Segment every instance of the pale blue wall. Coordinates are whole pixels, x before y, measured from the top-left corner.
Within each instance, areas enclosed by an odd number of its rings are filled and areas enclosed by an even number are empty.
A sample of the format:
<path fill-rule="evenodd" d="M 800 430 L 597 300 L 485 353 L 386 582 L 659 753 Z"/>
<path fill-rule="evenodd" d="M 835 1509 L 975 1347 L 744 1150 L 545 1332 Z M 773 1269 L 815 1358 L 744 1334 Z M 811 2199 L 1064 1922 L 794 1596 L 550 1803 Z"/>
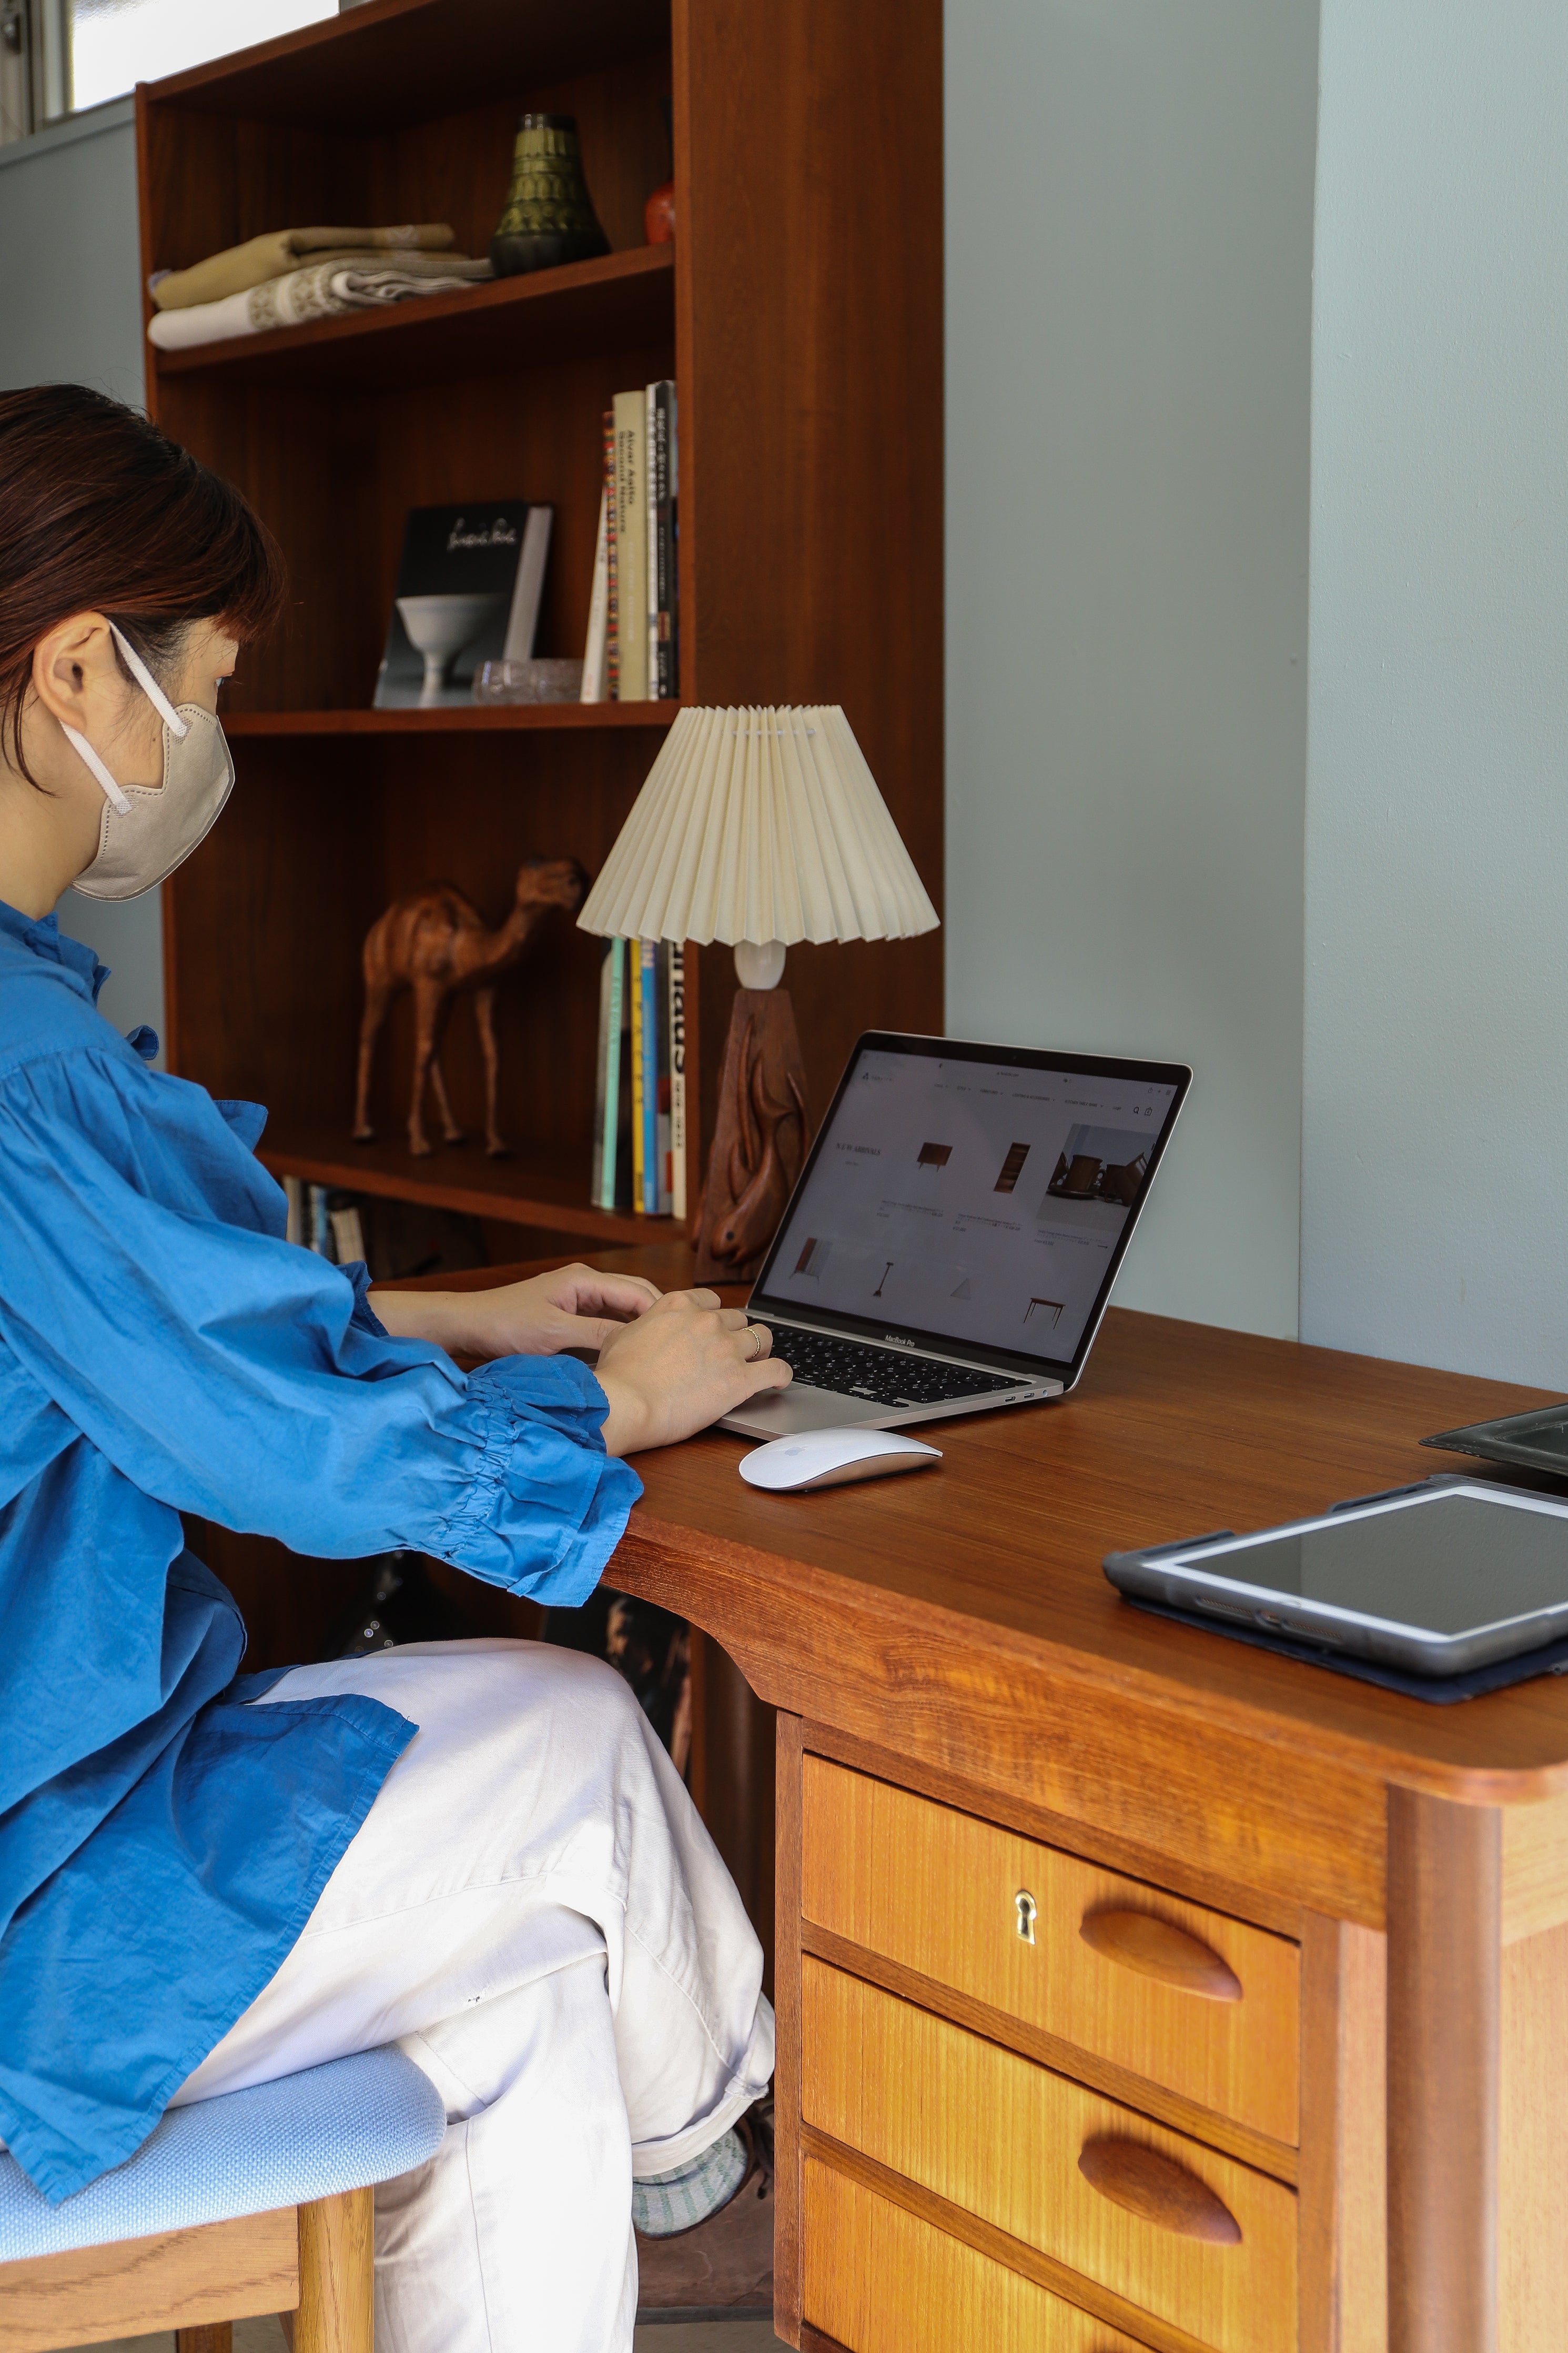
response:
<path fill-rule="evenodd" d="M 1296 1331 L 1298 1307 L 1310 294 L 1317 42 L 1314 0 L 947 0 L 947 1013 L 953 1033 L 1191 1060 L 1197 1081 L 1117 1295 L 1128 1304 L 1281 1335 Z"/>
<path fill-rule="evenodd" d="M 80 381 L 140 406 L 143 396 L 136 189 L 132 100 L 121 100 L 16 146 L 0 146 L 0 389 L 51 381 Z M 163 1002 L 159 894 L 115 906 L 91 904 L 68 891 L 58 907 L 62 927 L 94 946 L 114 973 L 100 1001 L 105 1015 L 123 1029 L 145 1020 L 162 1029 Z"/>
<path fill-rule="evenodd" d="M 1568 952 L 1568 13 L 1560 0 L 1324 0 L 1313 389 L 1310 746 L 1307 806 L 1307 934 L 1301 1309 L 1305 1338 L 1568 1388 L 1568 1080 L 1563 973 Z"/>

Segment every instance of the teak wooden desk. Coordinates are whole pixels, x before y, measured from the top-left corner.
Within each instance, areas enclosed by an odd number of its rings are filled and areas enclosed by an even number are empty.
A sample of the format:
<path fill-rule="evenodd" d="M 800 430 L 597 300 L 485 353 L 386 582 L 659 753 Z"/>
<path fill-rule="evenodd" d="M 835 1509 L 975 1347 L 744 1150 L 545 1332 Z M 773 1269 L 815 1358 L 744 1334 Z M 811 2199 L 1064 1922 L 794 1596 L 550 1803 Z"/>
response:
<path fill-rule="evenodd" d="M 1568 2339 L 1568 1689 L 1551 1678 L 1456 1706 L 1432 1706 L 1146 1616 L 1117 1599 L 1100 1568 L 1105 1551 L 1225 1525 L 1254 1526 L 1454 1466 L 1415 1447 L 1425 1432 L 1535 1402 L 1535 1393 L 1113 1311 L 1079 1392 L 1062 1404 L 948 1424 L 937 1472 L 794 1498 L 760 1495 L 735 1477 L 738 1441 L 717 1434 L 637 1463 L 647 1489 L 612 1575 L 709 1630 L 778 1709 L 779 2327 L 791 2341 L 886 2353 L 951 2348 L 1370 2348 L 1403 2353 L 1542 2353 Z M 1162 1950 L 1139 1922 L 1179 1930 Z"/>
<path fill-rule="evenodd" d="M 718 1432 L 637 1462 L 647 1490 L 608 1574 L 710 1630 L 778 1716 L 777 1949 L 779 2180 L 775 2324 L 792 2343 L 865 2353 L 1542 2353 L 1568 2345 L 1568 1692 L 1550 1677 L 1465 1704 L 1433 1706 L 1143 1614 L 1118 1599 L 1100 1571 L 1106 1550 L 1277 1520 L 1456 1466 L 1416 1447 L 1423 1433 L 1540 1402 L 1538 1392 L 1113 1311 L 1073 1398 L 933 1428 L 945 1461 L 931 1473 L 787 1498 L 754 1493 L 735 1476 L 742 1442 Z"/>

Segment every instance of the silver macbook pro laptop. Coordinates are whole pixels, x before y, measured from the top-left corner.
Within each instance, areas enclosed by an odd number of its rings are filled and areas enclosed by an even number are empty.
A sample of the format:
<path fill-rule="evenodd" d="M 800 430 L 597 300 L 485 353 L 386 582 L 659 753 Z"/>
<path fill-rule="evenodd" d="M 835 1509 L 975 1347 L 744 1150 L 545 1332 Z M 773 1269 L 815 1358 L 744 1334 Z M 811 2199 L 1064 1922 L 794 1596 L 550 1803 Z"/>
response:
<path fill-rule="evenodd" d="M 725 1416 L 721 1426 L 761 1440 L 841 1425 L 888 1428 L 1063 1395 L 1078 1381 L 1192 1076 L 1184 1065 L 1005 1048 L 945 1039 L 868 1032 L 856 1046 L 747 1304 L 751 1319 L 770 1326 L 773 1355 L 792 1365 L 794 1380 Z"/>

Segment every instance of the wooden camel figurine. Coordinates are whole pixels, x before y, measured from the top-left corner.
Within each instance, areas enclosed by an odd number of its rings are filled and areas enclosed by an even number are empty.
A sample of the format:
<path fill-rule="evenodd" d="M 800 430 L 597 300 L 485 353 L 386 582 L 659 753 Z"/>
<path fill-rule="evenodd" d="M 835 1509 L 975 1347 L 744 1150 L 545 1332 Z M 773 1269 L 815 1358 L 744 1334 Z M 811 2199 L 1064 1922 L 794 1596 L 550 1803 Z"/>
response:
<path fill-rule="evenodd" d="M 574 912 L 582 902 L 588 878 L 575 860 L 531 860 L 518 872 L 513 909 L 503 924 L 491 931 L 472 902 L 452 885 L 432 885 L 394 902 L 369 929 L 363 952 L 365 998 L 361 1028 L 353 1140 L 373 1141 L 367 1103 L 375 1045 L 390 1000 L 402 987 L 413 991 L 416 1029 L 413 1090 L 408 1124 L 409 1148 L 414 1156 L 427 1156 L 433 1151 L 422 1121 L 426 1078 L 432 1082 L 445 1141 L 452 1145 L 465 1140 L 452 1115 L 440 1061 L 441 1045 L 452 997 L 458 990 L 471 990 L 486 1080 L 486 1151 L 495 1156 L 507 1151 L 497 1127 L 498 1056 L 494 1028 L 496 981 L 518 959 L 539 917 L 552 906 Z"/>

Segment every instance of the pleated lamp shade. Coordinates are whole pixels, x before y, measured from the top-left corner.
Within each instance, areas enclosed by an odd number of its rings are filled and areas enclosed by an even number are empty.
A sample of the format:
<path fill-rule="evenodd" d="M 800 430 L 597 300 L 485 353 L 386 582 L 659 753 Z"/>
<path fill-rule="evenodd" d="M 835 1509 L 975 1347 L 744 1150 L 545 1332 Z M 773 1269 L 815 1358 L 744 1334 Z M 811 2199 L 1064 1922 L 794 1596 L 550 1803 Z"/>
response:
<path fill-rule="evenodd" d="M 579 926 L 600 935 L 733 944 L 905 938 L 931 930 L 939 922 L 841 708 L 833 705 L 763 709 L 689 709 L 679 713 L 578 918 Z"/>

